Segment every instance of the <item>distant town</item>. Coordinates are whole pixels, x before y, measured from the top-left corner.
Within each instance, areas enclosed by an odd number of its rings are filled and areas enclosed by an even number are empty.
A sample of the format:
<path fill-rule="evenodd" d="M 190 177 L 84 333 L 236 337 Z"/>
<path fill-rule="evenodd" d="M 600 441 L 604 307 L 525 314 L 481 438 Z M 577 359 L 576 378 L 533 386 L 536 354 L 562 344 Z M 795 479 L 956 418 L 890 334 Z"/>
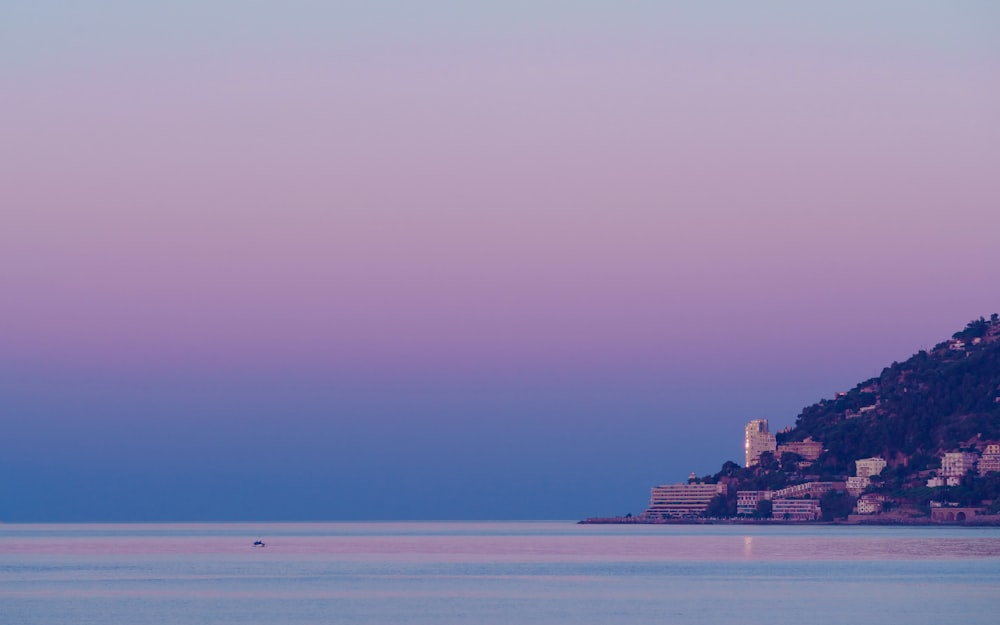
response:
<path fill-rule="evenodd" d="M 996 314 L 974 321 L 948 341 L 885 369 L 881 375 L 804 410 L 795 427 L 771 433 L 767 419 L 752 419 L 744 429 L 745 466 L 727 462 L 719 473 L 701 478 L 692 473 L 686 482 L 653 486 L 648 507 L 638 515 L 589 518 L 580 523 L 744 523 L 967 524 L 1000 525 L 1000 322 Z M 828 445 L 810 433 L 826 432 L 836 445 Z M 861 456 L 861 451 L 874 449 L 883 453 Z"/>

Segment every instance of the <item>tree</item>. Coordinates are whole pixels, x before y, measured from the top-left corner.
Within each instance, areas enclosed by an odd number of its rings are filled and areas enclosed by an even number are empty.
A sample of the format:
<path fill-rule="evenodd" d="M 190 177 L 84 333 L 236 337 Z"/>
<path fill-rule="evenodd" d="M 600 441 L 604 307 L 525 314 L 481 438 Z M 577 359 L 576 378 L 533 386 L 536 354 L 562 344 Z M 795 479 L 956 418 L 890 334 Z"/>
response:
<path fill-rule="evenodd" d="M 787 451 L 782 453 L 780 460 L 780 465 L 784 471 L 792 473 L 797 472 L 799 468 L 799 463 L 805 459 L 802 456 L 796 453 Z"/>
<path fill-rule="evenodd" d="M 772 503 L 770 500 L 762 499 L 758 501 L 754 514 L 754 518 L 761 519 L 772 518 Z"/>
<path fill-rule="evenodd" d="M 713 518 L 726 518 L 735 516 L 735 500 L 731 508 L 728 498 L 724 495 L 720 494 L 715 496 L 711 499 L 703 516 Z"/>
<path fill-rule="evenodd" d="M 953 338 L 966 340 L 984 336 L 989 328 L 989 324 L 984 317 L 980 317 L 979 319 L 969 322 L 964 330 L 954 333 Z"/>
<path fill-rule="evenodd" d="M 763 472 L 771 472 L 780 470 L 780 463 L 775 457 L 774 453 L 769 451 L 765 451 L 760 456 L 758 463 L 758 465 Z"/>
<path fill-rule="evenodd" d="M 847 494 L 839 491 L 831 490 L 823 495 L 820 502 L 822 513 L 822 520 L 827 521 L 832 521 L 838 519 L 845 519 L 851 512 L 855 503 L 854 499 Z"/>

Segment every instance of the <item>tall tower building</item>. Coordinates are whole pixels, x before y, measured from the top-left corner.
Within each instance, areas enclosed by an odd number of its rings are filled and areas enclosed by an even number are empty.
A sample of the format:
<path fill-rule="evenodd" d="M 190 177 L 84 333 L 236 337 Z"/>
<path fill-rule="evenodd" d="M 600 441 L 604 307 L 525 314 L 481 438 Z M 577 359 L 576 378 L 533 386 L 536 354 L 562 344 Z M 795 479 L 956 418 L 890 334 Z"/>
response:
<path fill-rule="evenodd" d="M 773 452 L 776 450 L 776 439 L 775 435 L 769 432 L 767 419 L 756 419 L 751 421 L 746 425 L 745 436 L 745 441 L 746 467 L 757 465 L 759 462 L 761 454 L 768 451 Z"/>

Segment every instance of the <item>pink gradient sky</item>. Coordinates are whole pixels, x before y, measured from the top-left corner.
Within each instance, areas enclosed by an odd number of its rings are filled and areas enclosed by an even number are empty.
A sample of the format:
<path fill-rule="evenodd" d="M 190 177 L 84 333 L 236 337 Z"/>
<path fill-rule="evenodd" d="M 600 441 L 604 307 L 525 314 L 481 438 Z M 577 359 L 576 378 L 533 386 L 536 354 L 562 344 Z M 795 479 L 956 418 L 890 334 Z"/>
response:
<path fill-rule="evenodd" d="M 950 335 L 971 318 L 998 310 L 1000 48 L 997 10 L 985 3 L 897 3 L 874 9 L 861 2 L 810 11 L 782 3 L 715 14 L 651 3 L 567 5 L 554 2 L 468 10 L 445 3 L 295 3 L 272 7 L 218 1 L 143 8 L 114 3 L 100 10 L 13 2 L 0 19 L 0 137 L 0 370 L 10 372 L 8 420 L 43 413 L 55 424 L 128 419 L 102 400 L 129 386 L 184 379 L 180 396 L 201 384 L 235 389 L 248 378 L 263 403 L 280 407 L 290 388 L 377 389 L 390 398 L 371 420 L 372 433 L 401 422 L 454 423 L 445 393 L 490 393 L 470 406 L 502 405 L 493 419 L 540 419 L 555 428 L 579 419 L 621 421 L 622 444 L 601 451 L 598 439 L 566 442 L 563 472 L 602 453 L 613 463 L 630 456 L 651 422 L 702 438 L 690 414 L 736 432 L 744 419 L 763 416 L 788 426 L 800 408 Z M 683 436 L 664 446 L 664 459 L 627 478 L 665 482 L 713 469 L 739 451 L 706 443 L 669 461 L 670 445 L 689 447 Z M 304 438 L 315 423 L 364 408 L 327 398 L 311 404 L 297 424 Z M 658 397 L 633 411 L 589 392 Z M 72 389 L 90 378 L 107 390 L 79 404 Z M 534 393 L 574 394 L 558 410 Z M 150 409 L 144 423 L 173 422 L 169 410 Z M 24 439 L 57 450 L 59 442 L 26 431 Z M 161 388 L 127 414 L 143 415 Z M 409 392 L 425 398 L 410 411 Z M 484 460 L 503 467 L 503 454 Z"/>

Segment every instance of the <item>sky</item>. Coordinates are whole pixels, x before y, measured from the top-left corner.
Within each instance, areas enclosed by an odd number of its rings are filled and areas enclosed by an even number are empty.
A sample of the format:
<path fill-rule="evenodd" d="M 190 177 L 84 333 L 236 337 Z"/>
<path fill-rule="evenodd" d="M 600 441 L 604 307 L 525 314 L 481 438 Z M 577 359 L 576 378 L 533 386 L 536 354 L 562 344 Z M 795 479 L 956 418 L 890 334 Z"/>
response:
<path fill-rule="evenodd" d="M 727 460 L 742 462 L 742 431 L 748 419 L 768 418 L 774 430 L 792 425 L 803 407 L 842 391 L 1000 308 L 996 269 L 1000 264 L 1000 10 L 992 2 L 590 2 L 310 1 L 37 2 L 7 0 L 0 13 L 0 522 L 429 519 L 566 519 L 642 512 L 652 486 L 715 472 Z"/>

